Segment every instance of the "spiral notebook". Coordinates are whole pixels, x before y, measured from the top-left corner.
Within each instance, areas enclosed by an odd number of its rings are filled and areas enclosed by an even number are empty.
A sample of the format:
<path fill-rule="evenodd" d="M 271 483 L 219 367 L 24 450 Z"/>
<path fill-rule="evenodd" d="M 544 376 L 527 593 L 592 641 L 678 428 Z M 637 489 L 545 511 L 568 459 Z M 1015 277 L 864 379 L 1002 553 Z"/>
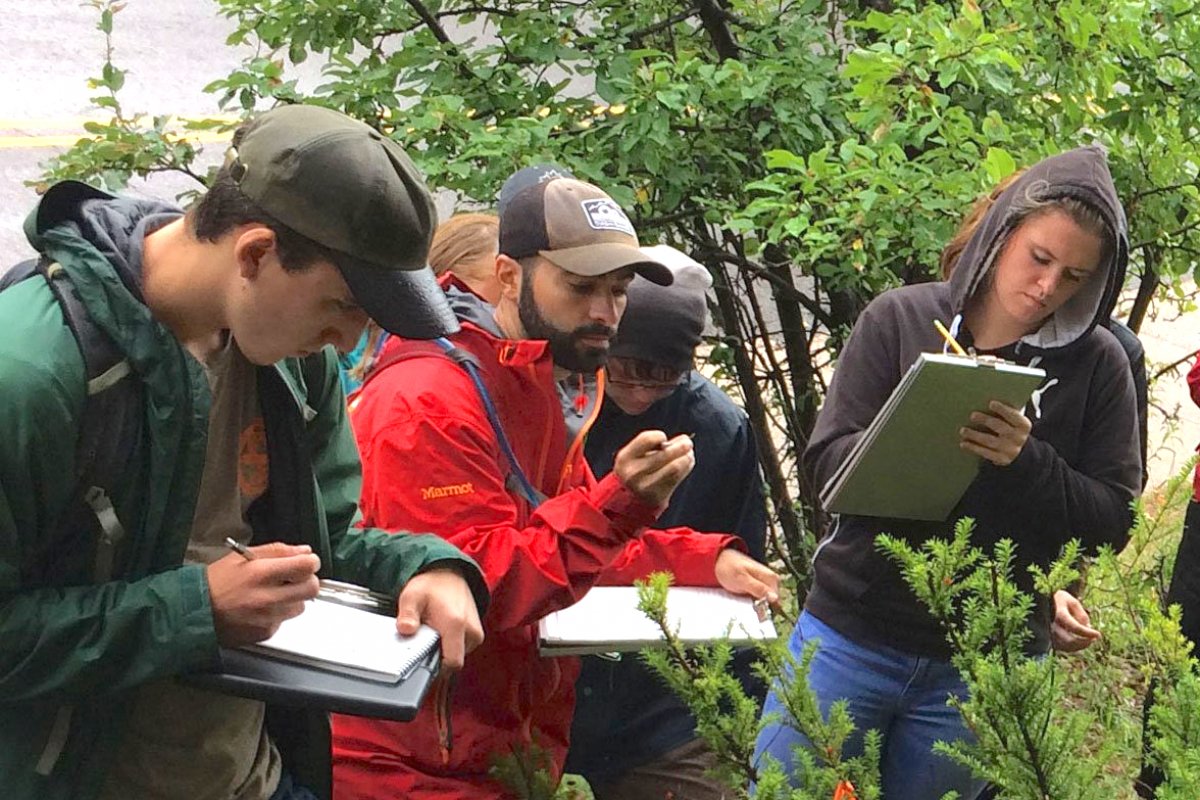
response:
<path fill-rule="evenodd" d="M 992 358 L 926 353 L 918 357 L 821 492 L 820 499 L 827 512 L 930 521 L 946 521 L 979 470 L 980 458 L 960 448 L 960 428 L 970 425 L 971 412 L 985 410 L 994 399 L 1016 408 L 1023 408 L 1046 376 L 1044 370 Z"/>
<path fill-rule="evenodd" d="M 400 682 L 438 646 L 440 635 L 433 629 L 423 624 L 413 636 L 402 636 L 397 631 L 393 614 L 361 609 L 319 597 L 306 602 L 304 613 L 284 622 L 271 638 L 241 649 L 270 657 L 387 683 Z"/>

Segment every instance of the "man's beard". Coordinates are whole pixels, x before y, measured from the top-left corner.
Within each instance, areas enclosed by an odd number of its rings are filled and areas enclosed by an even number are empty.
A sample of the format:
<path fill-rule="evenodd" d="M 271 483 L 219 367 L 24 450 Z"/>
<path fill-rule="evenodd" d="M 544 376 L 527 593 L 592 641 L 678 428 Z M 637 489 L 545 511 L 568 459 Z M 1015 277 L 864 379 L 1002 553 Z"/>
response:
<path fill-rule="evenodd" d="M 541 313 L 533 296 L 532 281 L 527 279 L 522 282 L 518 306 L 519 319 L 528 338 L 548 341 L 554 364 L 559 367 L 573 372 L 590 373 L 604 365 L 608 356 L 608 349 L 584 346 L 579 340 L 582 336 L 606 336 L 610 338 L 616 333 L 614 329 L 599 323 L 585 325 L 568 332 L 553 326 Z"/>

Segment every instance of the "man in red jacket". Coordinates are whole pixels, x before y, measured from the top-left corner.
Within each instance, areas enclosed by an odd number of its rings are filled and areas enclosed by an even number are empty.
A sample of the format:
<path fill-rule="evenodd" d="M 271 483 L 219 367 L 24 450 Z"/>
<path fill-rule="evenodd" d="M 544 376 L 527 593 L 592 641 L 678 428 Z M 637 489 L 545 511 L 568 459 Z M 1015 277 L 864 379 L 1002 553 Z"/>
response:
<path fill-rule="evenodd" d="M 547 613 L 571 605 L 597 583 L 627 584 L 655 570 L 670 570 L 680 585 L 720 585 L 733 592 L 776 601 L 777 575 L 742 552 L 736 536 L 699 535 L 687 529 L 648 530 L 694 463 L 691 439 L 645 430 L 616 455 L 613 472 L 597 482 L 583 459 L 582 440 L 598 410 L 607 351 L 625 304 L 625 289 L 635 272 L 662 284 L 672 278 L 665 266 L 648 261 L 623 210 L 596 186 L 558 177 L 521 189 L 502 210 L 497 275 L 503 293 L 494 309 L 475 296 L 452 287 L 446 289 L 463 329 L 450 340 L 478 364 L 498 425 L 489 420 L 481 394 L 464 367 L 435 347 L 402 340 L 390 342 L 361 392 L 352 400 L 351 415 L 364 465 L 362 508 L 368 524 L 437 531 L 479 562 L 493 596 L 484 622 L 486 642 L 466 663 L 452 694 L 434 698 L 411 725 L 342 717 L 334 723 L 335 786 L 340 800 L 406 797 L 501 798 L 509 795 L 488 773 L 496 757 L 542 750 L 556 776 L 566 756 L 578 659 L 538 657 L 536 622 Z M 512 461 L 505 455 L 497 427 L 511 445 Z"/>

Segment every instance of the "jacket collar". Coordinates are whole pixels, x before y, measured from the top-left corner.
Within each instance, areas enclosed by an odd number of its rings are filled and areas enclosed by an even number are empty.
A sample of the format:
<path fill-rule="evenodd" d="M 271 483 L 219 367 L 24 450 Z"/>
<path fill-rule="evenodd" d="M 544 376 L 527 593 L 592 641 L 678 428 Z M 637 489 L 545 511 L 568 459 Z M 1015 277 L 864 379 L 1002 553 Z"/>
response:
<path fill-rule="evenodd" d="M 310 393 L 305 381 L 301 361 L 297 358 L 287 358 L 272 365 L 268 368 L 277 374 L 287 389 L 297 408 L 306 423 L 315 419 L 318 413 L 308 402 Z"/>

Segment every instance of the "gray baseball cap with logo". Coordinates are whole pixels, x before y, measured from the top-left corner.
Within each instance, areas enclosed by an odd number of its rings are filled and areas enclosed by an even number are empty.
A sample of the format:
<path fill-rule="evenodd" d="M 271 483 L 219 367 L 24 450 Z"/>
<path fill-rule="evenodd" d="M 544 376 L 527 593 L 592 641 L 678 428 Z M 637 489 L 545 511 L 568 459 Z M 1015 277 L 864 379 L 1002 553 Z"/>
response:
<path fill-rule="evenodd" d="M 564 270 L 581 276 L 596 277 L 629 266 L 638 274 L 657 284 L 668 285 L 674 280 L 671 270 L 640 249 L 636 233 L 627 215 L 611 197 L 594 185 L 574 179 L 558 177 L 528 185 L 513 196 L 500 213 L 499 252 L 516 260 L 534 255 L 540 255 Z"/>
<path fill-rule="evenodd" d="M 226 164 L 242 192 L 279 222 L 339 255 L 335 263 L 357 303 L 385 330 L 404 337 L 422 339 L 435 338 L 458 330 L 458 323 L 426 260 L 437 217 L 435 205 L 419 171 L 396 142 L 365 124 L 331 109 L 307 105 L 288 105 L 272 109 L 255 118 L 237 135 Z"/>

